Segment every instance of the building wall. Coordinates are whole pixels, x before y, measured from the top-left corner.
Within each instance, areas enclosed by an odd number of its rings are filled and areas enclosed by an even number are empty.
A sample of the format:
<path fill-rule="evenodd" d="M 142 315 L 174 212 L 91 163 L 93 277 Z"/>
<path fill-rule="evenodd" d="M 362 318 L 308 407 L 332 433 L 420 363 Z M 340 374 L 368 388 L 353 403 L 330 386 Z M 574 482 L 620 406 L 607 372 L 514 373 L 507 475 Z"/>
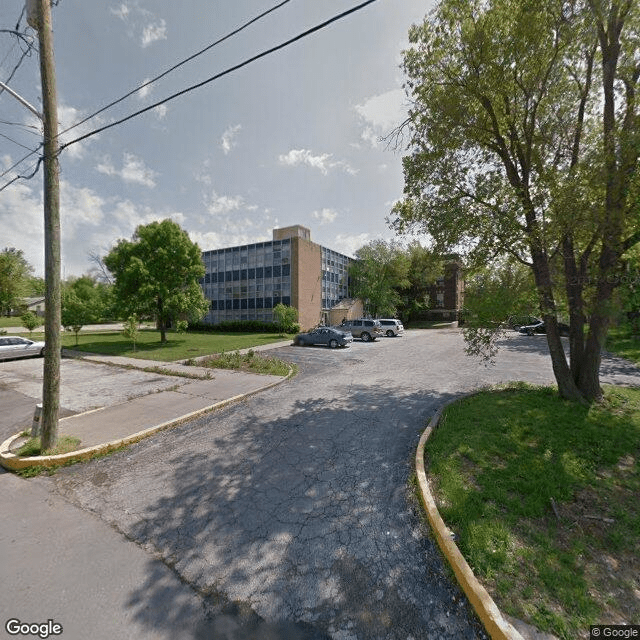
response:
<path fill-rule="evenodd" d="M 294 275 L 292 281 L 292 296 L 293 304 L 298 310 L 299 317 L 298 321 L 302 328 L 306 329 L 314 327 L 320 323 L 322 309 L 321 304 L 322 300 L 321 271 L 321 246 L 297 236 L 292 239 L 292 260 Z"/>
<path fill-rule="evenodd" d="M 299 322 L 303 328 L 310 328 L 320 324 L 325 310 L 344 298 L 348 297 L 348 278 L 347 269 L 350 258 L 312 242 L 309 229 L 297 225 L 273 230 L 273 241 L 206 251 L 202 255 L 205 266 L 205 277 L 200 282 L 206 298 L 210 301 L 210 310 L 202 321 L 213 324 L 229 320 L 251 320 L 272 321 L 272 308 L 280 302 L 296 307 L 299 313 Z"/>

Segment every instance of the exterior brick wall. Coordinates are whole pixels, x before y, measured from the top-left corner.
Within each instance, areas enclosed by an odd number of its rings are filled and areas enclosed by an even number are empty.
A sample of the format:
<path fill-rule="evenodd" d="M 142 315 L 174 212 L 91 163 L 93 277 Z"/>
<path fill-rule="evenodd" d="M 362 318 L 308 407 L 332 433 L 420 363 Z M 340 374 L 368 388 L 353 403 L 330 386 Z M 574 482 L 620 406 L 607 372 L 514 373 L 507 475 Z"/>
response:
<path fill-rule="evenodd" d="M 314 327 L 320 323 L 322 310 L 322 291 L 321 246 L 299 237 L 292 237 L 292 298 L 293 306 L 297 307 L 299 314 L 299 323 L 304 330 Z"/>

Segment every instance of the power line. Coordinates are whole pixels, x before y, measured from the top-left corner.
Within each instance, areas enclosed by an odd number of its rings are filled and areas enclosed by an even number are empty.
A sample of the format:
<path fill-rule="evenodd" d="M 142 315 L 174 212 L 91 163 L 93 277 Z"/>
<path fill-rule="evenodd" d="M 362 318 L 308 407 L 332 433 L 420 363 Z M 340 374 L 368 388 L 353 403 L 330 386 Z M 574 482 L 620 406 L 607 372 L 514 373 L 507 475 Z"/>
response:
<path fill-rule="evenodd" d="M 19 146 L 33 153 L 37 153 L 37 150 L 32 149 L 18 142 L 12 138 L 4 134 L 0 133 L 0 137 L 2 137 Z"/>
<path fill-rule="evenodd" d="M 61 135 L 83 124 L 101 113 L 125 100 L 132 95 L 164 77 L 175 70 L 237 34 L 256 22 L 290 2 L 290 0 L 283 0 L 283 1 L 258 15 L 209 45 L 185 59 L 158 75 L 132 90 L 126 94 L 76 123 L 60 133 Z"/>
<path fill-rule="evenodd" d="M 60 152 L 72 145 L 104 131 L 124 123 L 163 104 L 212 82 L 275 52 L 284 48 L 316 32 L 345 17 L 362 9 L 378 0 L 366 0 L 366 1 L 327 20 L 278 45 L 266 50 L 199 83 L 190 86 L 183 90 L 173 94 L 168 97 L 109 124 L 89 132 L 60 146 Z"/>
<path fill-rule="evenodd" d="M 40 166 L 43 161 L 43 156 L 39 156 L 37 164 L 30 174 L 26 175 L 18 175 L 6 183 L 0 188 L 0 193 L 4 190 L 19 179 L 23 179 L 27 180 L 31 179 L 35 176 L 38 171 Z M 28 157 L 34 154 L 33 153 L 26 156 Z M 6 172 L 2 174 L 3 176 Z"/>

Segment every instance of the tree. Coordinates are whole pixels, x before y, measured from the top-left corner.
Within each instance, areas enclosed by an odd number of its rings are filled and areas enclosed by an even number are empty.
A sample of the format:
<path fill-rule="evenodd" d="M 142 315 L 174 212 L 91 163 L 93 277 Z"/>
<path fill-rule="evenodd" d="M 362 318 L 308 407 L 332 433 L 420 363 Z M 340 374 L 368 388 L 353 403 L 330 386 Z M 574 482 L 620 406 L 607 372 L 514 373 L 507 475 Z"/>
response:
<path fill-rule="evenodd" d="M 402 301 L 399 293 L 400 289 L 410 286 L 408 275 L 410 261 L 407 255 L 397 243 L 376 240 L 371 242 L 358 250 L 355 255 L 356 260 L 350 264 L 349 272 L 353 294 L 363 300 L 368 311 L 374 317 L 386 316 L 393 317 L 397 312 L 397 307 Z"/>
<path fill-rule="evenodd" d="M 296 333 L 299 329 L 299 325 L 297 325 L 298 315 L 298 311 L 295 307 L 287 306 L 282 303 L 278 303 L 273 309 L 273 318 L 280 328 L 281 334 L 288 333 Z"/>
<path fill-rule="evenodd" d="M 28 311 L 21 315 L 21 320 L 22 326 L 28 330 L 30 334 L 38 327 L 42 324 L 41 320 L 33 311 Z"/>
<path fill-rule="evenodd" d="M 128 339 L 132 341 L 133 347 L 133 351 L 136 352 L 136 344 L 138 340 L 139 336 L 139 321 L 136 315 L 134 314 L 127 318 L 123 325 L 122 334 Z"/>
<path fill-rule="evenodd" d="M 418 241 L 410 243 L 405 252 L 409 262 L 407 277 L 408 281 L 407 285 L 398 289 L 400 301 L 397 307 L 397 314 L 408 324 L 419 312 L 428 308 L 430 288 L 444 272 L 444 263 L 442 259 L 430 250 L 422 246 Z"/>
<path fill-rule="evenodd" d="M 62 292 L 61 322 L 65 329 L 74 331 L 77 345 L 79 332 L 84 325 L 95 323 L 101 319 L 104 310 L 104 306 L 99 285 L 91 277 L 84 276 L 67 283 Z"/>
<path fill-rule="evenodd" d="M 463 333 L 467 344 L 466 351 L 469 355 L 479 356 L 485 360 L 492 361 L 497 352 L 499 339 L 504 337 L 503 326 L 510 316 L 528 316 L 536 309 L 538 302 L 531 270 L 512 258 L 508 257 L 478 268 L 474 273 L 468 273 L 465 283 L 465 319 Z"/>
<path fill-rule="evenodd" d="M 197 281 L 204 276 L 205 271 L 198 245 L 192 242 L 185 231 L 169 218 L 159 222 L 154 222 L 137 228 L 131 241 L 120 240 L 104 259 L 104 264 L 115 277 L 114 294 L 122 315 L 155 316 L 161 335 L 161 342 L 166 343 L 166 329 L 169 321 L 183 314 L 197 321 L 207 312 L 208 304 Z"/>
<path fill-rule="evenodd" d="M 23 251 L 13 248 L 5 248 L 0 253 L 0 315 L 10 315 L 11 310 L 19 307 L 23 302 L 23 298 L 29 294 L 30 288 L 30 279 L 33 268 L 24 257 Z"/>
<path fill-rule="evenodd" d="M 507 254 L 532 269 L 559 395 L 588 403 L 602 397 L 599 381 L 600 354 L 612 314 L 611 303 L 623 255 L 640 240 L 640 193 L 637 90 L 639 78 L 640 6 L 633 0 L 442 0 L 430 18 L 410 30 L 410 47 L 403 56 L 407 91 L 414 103 L 402 132 L 409 132 L 411 154 L 403 159 L 405 178 L 404 200 L 393 208 L 392 225 L 400 233 L 415 227 L 430 234 L 440 249 L 466 248 L 468 262 L 479 264 Z M 566 360 L 557 325 L 558 291 L 563 291 L 570 317 L 570 364 Z"/>

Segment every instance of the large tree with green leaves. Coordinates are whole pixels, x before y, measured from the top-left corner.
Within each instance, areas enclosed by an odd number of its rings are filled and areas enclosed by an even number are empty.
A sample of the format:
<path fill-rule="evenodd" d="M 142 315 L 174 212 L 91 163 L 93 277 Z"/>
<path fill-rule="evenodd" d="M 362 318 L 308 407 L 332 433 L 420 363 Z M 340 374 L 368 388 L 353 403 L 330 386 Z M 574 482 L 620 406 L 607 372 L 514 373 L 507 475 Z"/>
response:
<path fill-rule="evenodd" d="M 637 93 L 640 75 L 640 6 L 636 0 L 441 0 L 432 15 L 410 31 L 410 48 L 405 52 L 404 65 L 412 108 L 403 131 L 409 135 L 410 155 L 404 158 L 405 198 L 393 209 L 392 224 L 400 233 L 414 226 L 431 234 L 440 249 L 464 249 L 470 262 L 480 263 L 505 254 L 531 267 L 559 391 L 563 397 L 588 402 L 601 398 L 599 379 L 600 355 L 612 313 L 612 294 L 619 280 L 620 263 L 625 253 L 640 240 L 639 112 Z M 566 359 L 557 325 L 558 291 L 563 291 L 570 315 L 570 363 Z"/>
<path fill-rule="evenodd" d="M 410 262 L 406 253 L 399 244 L 382 240 L 376 240 L 360 248 L 355 254 L 356 260 L 350 264 L 349 273 L 353 295 L 363 300 L 367 311 L 374 317 L 394 317 L 402 300 L 399 291 L 409 286 L 410 282 L 408 276 Z"/>
<path fill-rule="evenodd" d="M 105 258 L 104 263 L 115 278 L 114 291 L 118 306 L 125 317 L 132 315 L 156 317 L 161 334 L 161 342 L 166 342 L 166 329 L 169 322 L 183 315 L 198 321 L 206 312 L 209 306 L 197 281 L 204 276 L 205 270 L 198 245 L 191 241 L 186 231 L 170 219 L 138 226 L 131 241 L 120 240 Z"/>
<path fill-rule="evenodd" d="M 23 251 L 13 248 L 5 248 L 0 253 L 0 315 L 9 315 L 10 310 L 19 308 L 23 302 L 23 298 L 29 295 L 30 291 L 31 275 L 33 268 L 27 261 L 24 256 Z"/>

